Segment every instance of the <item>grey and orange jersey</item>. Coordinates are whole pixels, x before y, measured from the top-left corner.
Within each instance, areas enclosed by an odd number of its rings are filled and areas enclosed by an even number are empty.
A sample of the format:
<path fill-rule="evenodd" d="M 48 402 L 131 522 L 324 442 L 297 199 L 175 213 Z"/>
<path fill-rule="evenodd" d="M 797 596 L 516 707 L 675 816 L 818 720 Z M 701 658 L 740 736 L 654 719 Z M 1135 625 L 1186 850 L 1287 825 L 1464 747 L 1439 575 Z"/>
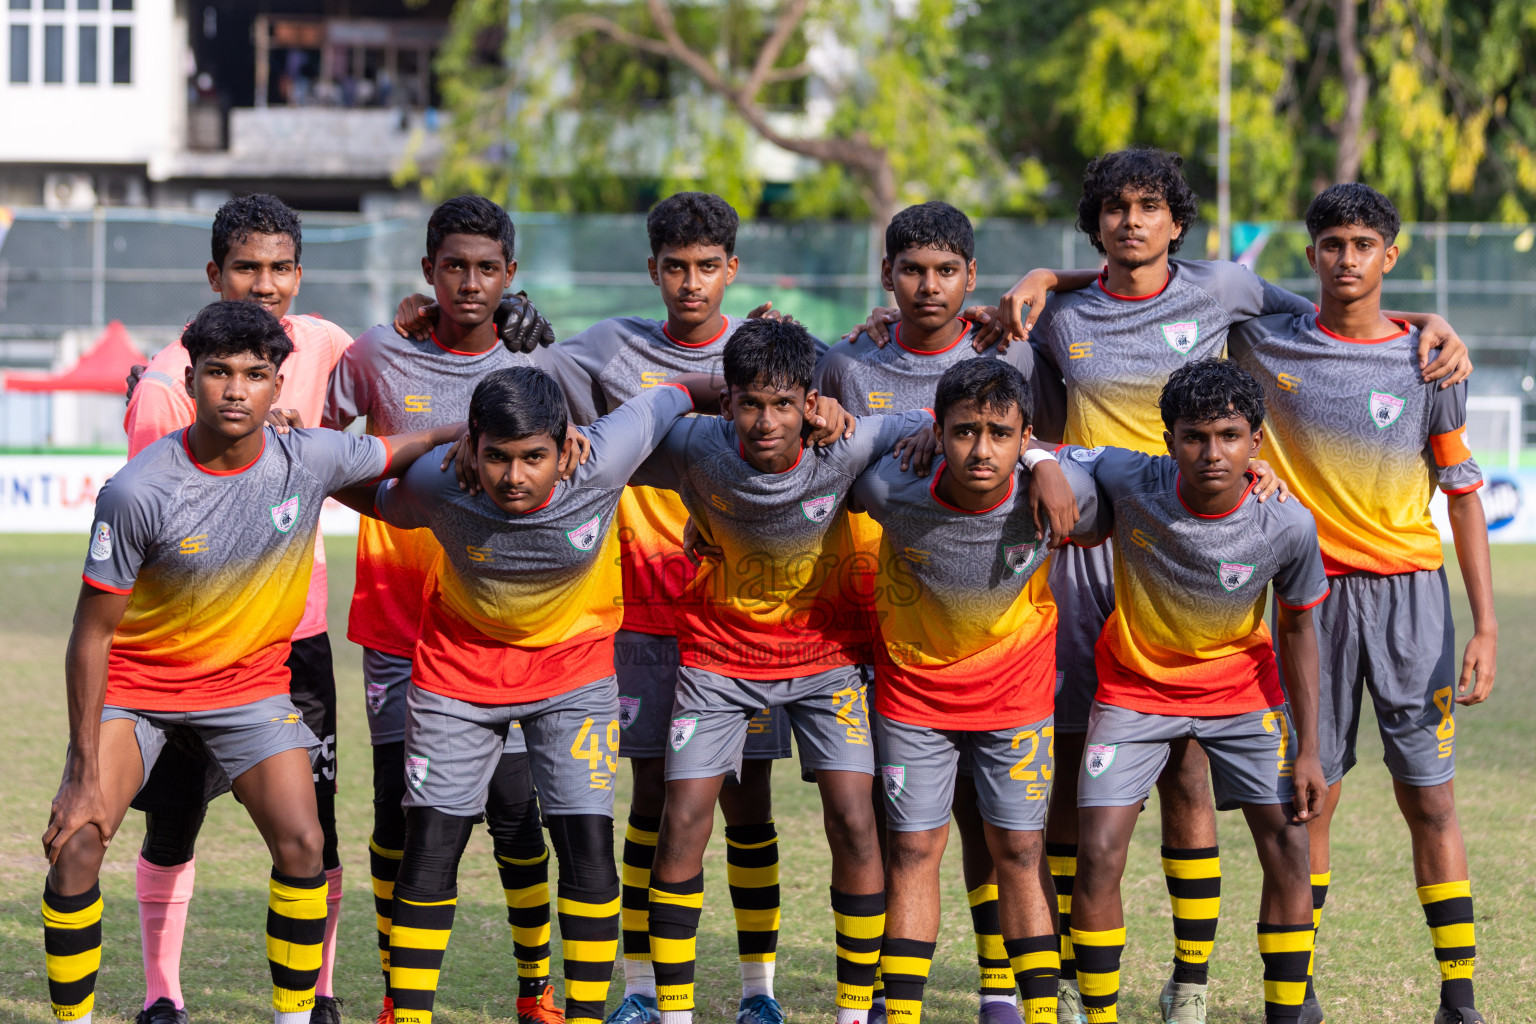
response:
<path fill-rule="evenodd" d="M 778 474 L 760 471 L 747 462 L 733 422 L 699 417 L 678 423 L 633 478 L 635 483 L 676 490 L 704 537 L 724 550 L 724 559 L 706 563 L 679 600 L 678 633 L 683 664 L 741 678 L 786 679 L 860 661 L 849 652 L 860 647 L 867 662 L 869 636 L 862 611 L 844 606 L 841 575 L 849 570 L 846 507 L 854 479 L 904 437 L 932 427 L 931 414 L 923 412 L 859 418 L 854 436 L 820 449 L 803 447 L 796 464 Z"/>
<path fill-rule="evenodd" d="M 946 467 L 941 460 L 926 478 L 901 469 L 897 459 L 883 459 L 859 476 L 853 487 L 853 508 L 867 512 L 883 529 L 874 601 L 886 657 L 876 659 L 877 709 L 886 716 L 910 724 L 962 730 L 990 729 L 1036 721 L 1051 715 L 1055 682 L 1054 641 L 1057 615 L 1043 568 L 1048 562 L 1050 535 L 1036 529 L 1031 503 L 1032 473 L 1018 466 L 1006 496 L 989 510 L 972 512 L 950 505 L 939 494 Z M 1090 474 L 1068 460 L 1061 466 L 1078 500 L 1084 540 L 1097 525 L 1098 490 Z"/>
<path fill-rule="evenodd" d="M 322 429 L 296 429 L 284 434 L 266 426 L 260 456 L 240 470 L 216 471 L 201 467 L 189 448 L 187 427 L 152 443 L 107 482 L 98 496 L 94 529 L 84 572 L 85 581 L 100 589 L 130 596 L 109 655 L 107 703 L 146 710 L 200 710 L 231 706 L 288 691 L 288 641 L 304 610 L 320 510 L 328 494 L 379 478 L 388 464 L 388 448 L 383 440 Z"/>
<path fill-rule="evenodd" d="M 1250 321 L 1233 330 L 1229 343 L 1232 355 L 1262 383 L 1266 393 L 1267 459 L 1317 519 L 1325 565 L 1331 575 L 1359 571 L 1387 574 L 1438 569 L 1443 561 L 1441 535 L 1429 516 L 1429 501 L 1436 485 L 1450 494 L 1467 493 L 1483 485 L 1482 473 L 1466 444 L 1466 383 L 1445 389 L 1422 379 L 1418 356 L 1419 332 L 1404 323 L 1389 337 L 1366 341 L 1344 338 L 1321 325 L 1315 312 L 1300 316 L 1269 316 Z"/>
<path fill-rule="evenodd" d="M 400 529 L 429 528 L 444 550 L 434 598 L 457 618 L 491 641 L 528 648 L 550 647 L 580 637 L 610 635 L 620 627 L 620 582 L 614 513 L 627 480 L 677 420 L 693 410 L 687 389 L 666 385 L 624 405 L 590 426 L 591 454 L 569 481 L 557 482 L 545 504 L 524 514 L 507 514 L 484 491 L 472 496 L 459 487 L 455 472 L 439 469 L 447 445 L 421 458 L 401 480 L 383 483 L 376 492 L 375 510 L 384 521 Z"/>
<path fill-rule="evenodd" d="M 1041 408 L 1065 407 L 1064 442 L 1087 446 L 1112 445 L 1153 453 L 1165 450 L 1157 397 L 1170 372 L 1190 360 L 1223 355 L 1230 325 L 1264 314 L 1311 312 L 1313 303 L 1268 283 L 1236 262 L 1170 260 L 1169 277 L 1161 290 L 1146 296 L 1120 296 L 1106 290 L 1104 277 L 1087 288 L 1051 297 L 1031 332 L 1031 343 L 1045 363 L 1034 384 Z"/>
<path fill-rule="evenodd" d="M 1145 712 L 1205 716 L 1239 714 L 1284 703 L 1269 632 L 1264 622 L 1267 587 L 1273 582 L 1277 602 L 1302 611 L 1319 603 L 1328 593 L 1313 517 L 1299 501 L 1257 500 L 1252 479 L 1234 507 L 1224 514 L 1208 515 L 1193 512 L 1180 495 L 1177 462 L 1170 456 L 1153 457 L 1120 448 L 1082 449 L 1068 446 L 1058 456 L 1090 471 L 1103 494 L 1099 510 L 1112 518 L 1116 604 L 1097 646 L 1098 701 Z"/>
<path fill-rule="evenodd" d="M 975 326 L 965 321 L 960 336 L 943 351 L 925 352 L 909 348 L 901 343 L 899 323 L 893 327 L 889 343 L 880 348 L 864 333 L 851 342 L 838 343 L 828 348 L 818 361 L 814 385 L 819 392 L 837 400 L 846 410 L 855 415 L 907 412 L 933 406 L 937 381 L 950 366 L 978 356 L 971 346 Z M 981 357 L 1002 358 L 1018 368 L 1028 380 L 1034 375 L 1035 358 L 1028 345 L 1014 344 L 1001 357 L 994 346 Z"/>

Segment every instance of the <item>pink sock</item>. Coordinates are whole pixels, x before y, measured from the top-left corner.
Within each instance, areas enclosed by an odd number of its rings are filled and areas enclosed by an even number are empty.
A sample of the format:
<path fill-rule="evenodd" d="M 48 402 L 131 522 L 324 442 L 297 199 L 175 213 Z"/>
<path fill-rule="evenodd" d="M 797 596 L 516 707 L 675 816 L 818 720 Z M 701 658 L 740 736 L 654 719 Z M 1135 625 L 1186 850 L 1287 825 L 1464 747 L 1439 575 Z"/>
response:
<path fill-rule="evenodd" d="M 139 855 L 136 877 L 146 988 L 145 1009 L 160 998 L 169 998 L 177 1008 L 185 1007 L 180 985 L 179 969 L 189 902 L 193 892 L 195 876 L 195 859 L 181 865 L 164 867 L 152 864 Z"/>
<path fill-rule="evenodd" d="M 327 882 L 327 917 L 322 948 L 322 957 L 320 971 L 315 990 L 317 996 L 333 996 L 332 982 L 336 948 L 340 906 L 342 895 L 342 866 L 325 871 Z"/>

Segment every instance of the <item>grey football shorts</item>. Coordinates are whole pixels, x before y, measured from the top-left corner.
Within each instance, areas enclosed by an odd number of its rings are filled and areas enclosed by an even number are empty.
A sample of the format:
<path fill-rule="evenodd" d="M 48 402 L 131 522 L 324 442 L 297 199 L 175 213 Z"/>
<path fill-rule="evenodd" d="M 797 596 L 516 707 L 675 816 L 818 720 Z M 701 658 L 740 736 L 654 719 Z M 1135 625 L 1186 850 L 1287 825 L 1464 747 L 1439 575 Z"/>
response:
<path fill-rule="evenodd" d="M 1052 594 L 1059 611 L 1056 639 L 1057 682 L 1054 712 L 1056 732 L 1081 734 L 1087 730 L 1098 682 L 1094 656 L 1094 649 L 1108 617 L 1115 607 L 1113 572 L 1113 540 L 1107 539 L 1097 547 L 1083 548 L 1068 544 L 1053 553 L 1047 571 Z"/>
<path fill-rule="evenodd" d="M 1152 714 L 1095 702 L 1090 716 L 1083 761 L 1079 771 L 1078 806 L 1125 806 L 1144 802 L 1168 761 L 1171 742 L 1189 737 L 1198 741 L 1209 759 L 1216 805 L 1219 810 L 1232 810 L 1244 804 L 1262 805 L 1288 803 L 1292 800 L 1296 747 L 1290 714 L 1285 706 L 1228 716 L 1204 717 Z"/>
<path fill-rule="evenodd" d="M 761 707 L 781 709 L 794 731 L 803 771 L 842 770 L 874 774 L 874 762 L 863 678 L 857 666 L 841 666 L 806 676 L 777 680 L 751 680 L 724 676 L 684 665 L 680 670 L 668 738 L 665 774 L 666 780 L 739 776 L 749 726 Z"/>
<path fill-rule="evenodd" d="M 176 733 L 178 742 L 198 742 L 223 776 L 216 791 L 227 792 L 230 784 L 251 768 L 276 754 L 295 749 L 307 751 L 313 766 L 321 745 L 287 693 L 244 704 L 220 709 L 193 711 L 148 711 L 115 706 L 104 706 L 100 721 L 125 720 L 134 721 L 135 736 L 142 759 L 144 780 L 148 780 L 157 759 Z"/>
<path fill-rule="evenodd" d="M 1031 831 L 1044 829 L 1053 765 L 1053 731 L 1051 717 L 1024 727 L 987 731 L 944 730 L 899 722 L 877 713 L 871 715 L 880 753 L 877 779 L 884 792 L 888 828 L 895 831 L 924 831 L 941 827 L 949 821 L 958 769 L 963 754 L 968 757 L 982 819 L 998 828 L 1015 831 Z"/>
<path fill-rule="evenodd" d="M 371 744 L 375 746 L 405 740 L 407 699 L 412 667 L 411 658 L 364 647 L 363 652 L 363 671 L 367 714 Z M 515 726 L 508 731 L 505 753 L 525 753 L 527 748 L 521 728 Z"/>
<path fill-rule="evenodd" d="M 1455 690 L 1459 676 L 1448 588 L 1443 570 L 1384 575 L 1357 573 L 1330 578 L 1331 593 L 1314 611 L 1320 661 L 1319 751 L 1325 778 L 1331 786 L 1356 764 L 1356 746 L 1364 689 L 1369 689 L 1384 747 L 1384 761 L 1394 780 L 1417 787 L 1436 786 L 1455 777 Z"/>
<path fill-rule="evenodd" d="M 677 637 L 624 630 L 619 630 L 615 636 L 614 661 L 619 691 L 620 750 L 622 756 L 632 758 L 655 758 L 665 756 L 680 663 Z M 743 756 L 745 760 L 785 759 L 792 756 L 790 728 L 782 709 L 761 708 L 750 722 Z"/>
<path fill-rule="evenodd" d="M 521 723 L 541 808 L 548 815 L 595 814 L 612 817 L 613 785 L 620 755 L 616 681 L 611 675 L 553 697 L 518 705 L 480 705 L 437 694 L 410 684 L 405 736 L 406 807 L 428 807 L 456 816 L 479 816 L 485 809 L 489 784 L 507 745 L 513 723 Z"/>

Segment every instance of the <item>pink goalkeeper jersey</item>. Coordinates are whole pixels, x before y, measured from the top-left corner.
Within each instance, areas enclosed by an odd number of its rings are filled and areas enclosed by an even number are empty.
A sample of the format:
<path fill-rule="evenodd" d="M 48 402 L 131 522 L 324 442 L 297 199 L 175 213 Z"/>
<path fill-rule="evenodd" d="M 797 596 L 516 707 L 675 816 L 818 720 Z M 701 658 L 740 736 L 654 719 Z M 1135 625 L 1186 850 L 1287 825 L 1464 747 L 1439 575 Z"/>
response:
<path fill-rule="evenodd" d="M 278 407 L 297 409 L 306 427 L 317 427 L 321 424 L 330 373 L 353 340 L 342 328 L 315 315 L 288 315 L 281 320 L 295 347 L 280 369 L 283 385 Z M 152 358 L 130 401 L 124 419 L 130 458 L 169 433 L 191 425 L 195 419 L 195 403 L 185 390 L 185 370 L 190 364 L 188 353 L 179 341 L 164 348 Z M 314 566 L 302 619 L 292 635 L 293 641 L 326 632 L 327 577 L 323 541 L 317 530 L 314 553 Z"/>

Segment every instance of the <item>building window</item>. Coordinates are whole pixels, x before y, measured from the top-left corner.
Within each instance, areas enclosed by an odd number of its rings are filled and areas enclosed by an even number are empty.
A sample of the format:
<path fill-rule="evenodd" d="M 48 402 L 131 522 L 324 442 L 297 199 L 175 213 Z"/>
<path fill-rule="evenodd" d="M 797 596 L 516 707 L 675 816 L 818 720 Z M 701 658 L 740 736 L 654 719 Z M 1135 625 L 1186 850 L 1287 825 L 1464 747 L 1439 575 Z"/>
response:
<path fill-rule="evenodd" d="M 31 0 L 9 0 L 9 10 L 31 10 Z"/>
<path fill-rule="evenodd" d="M 44 83 L 57 84 L 64 82 L 64 28 L 60 25 L 44 26 Z"/>
<path fill-rule="evenodd" d="M 113 84 L 131 84 L 132 80 L 131 72 L 132 28 L 127 26 L 113 26 Z"/>
<path fill-rule="evenodd" d="M 98 28 L 94 26 L 80 26 L 78 40 L 78 81 L 82 84 L 96 84 L 98 80 L 98 59 L 97 55 L 98 43 Z"/>
<path fill-rule="evenodd" d="M 85 11 L 94 11 L 99 10 L 99 0 L 78 0 L 78 10 Z"/>
<path fill-rule="evenodd" d="M 65 10 L 65 0 L 43 0 L 43 10 Z"/>
<path fill-rule="evenodd" d="M 112 9 L 115 11 L 133 11 L 133 0 L 112 0 Z"/>
<path fill-rule="evenodd" d="M 29 25 L 11 25 L 10 30 L 9 82 L 24 84 L 30 81 L 29 51 L 30 47 L 30 36 Z"/>

